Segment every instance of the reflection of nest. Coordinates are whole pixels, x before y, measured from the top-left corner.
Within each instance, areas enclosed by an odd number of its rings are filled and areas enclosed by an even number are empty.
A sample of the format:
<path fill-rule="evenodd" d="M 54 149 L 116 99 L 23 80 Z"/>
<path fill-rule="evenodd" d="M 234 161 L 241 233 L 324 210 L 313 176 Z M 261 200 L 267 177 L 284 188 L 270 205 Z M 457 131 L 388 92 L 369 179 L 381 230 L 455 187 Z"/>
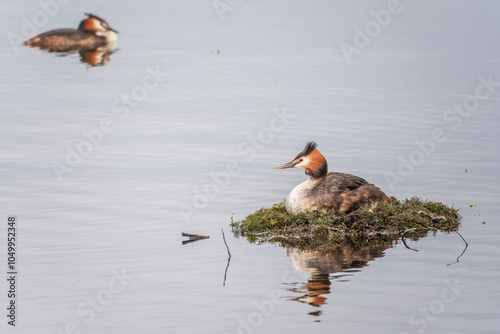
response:
<path fill-rule="evenodd" d="M 384 250 L 390 247 L 390 245 L 376 245 L 361 248 L 349 245 L 343 245 L 327 251 L 309 250 L 303 250 L 291 247 L 287 248 L 287 255 L 295 268 L 301 271 L 311 273 L 311 278 L 303 286 L 292 291 L 304 294 L 303 295 L 293 299 L 300 302 L 309 304 L 313 306 L 318 307 L 327 303 L 327 299 L 326 295 L 330 293 L 330 274 L 340 272 L 347 271 L 353 268 L 361 268 L 367 265 L 368 262 L 376 258 L 384 256 Z M 318 316 L 322 314 L 321 310 L 309 313 L 312 315 Z"/>
<path fill-rule="evenodd" d="M 366 266 L 369 261 L 384 255 L 384 250 L 390 246 L 384 245 L 357 249 L 347 245 L 336 249 L 324 252 L 309 250 L 311 251 L 292 248 L 287 248 L 287 254 L 295 268 L 301 271 L 311 273 L 313 276 L 318 274 L 325 273 L 329 274 L 344 271 L 353 268 L 360 268 Z"/>
<path fill-rule="evenodd" d="M 363 243 L 363 246 L 353 243 L 339 244 L 335 247 L 326 248 L 322 251 L 318 250 L 307 250 L 290 247 L 287 248 L 287 255 L 295 268 L 300 271 L 311 273 L 311 278 L 299 288 L 291 290 L 304 295 L 293 299 L 317 307 L 327 303 L 327 298 L 324 296 L 330 293 L 330 286 L 333 273 L 360 271 L 352 269 L 359 269 L 367 266 L 370 261 L 384 256 L 384 251 L 388 248 L 392 246 L 392 242 L 384 243 L 380 244 L 380 240 L 375 239 L 370 242 Z M 427 234 L 427 231 L 420 231 L 417 229 L 410 229 L 403 233 L 402 240 L 406 247 L 409 248 L 405 242 L 404 235 L 414 233 L 412 236 L 416 241 L 421 233 Z M 465 252 L 468 245 L 464 238 L 457 231 L 456 233 L 461 237 L 465 244 L 465 248 L 454 263 L 447 265 L 458 263 L 459 259 Z M 308 313 L 317 316 L 322 314 L 321 310 Z M 349 273 L 333 275 L 337 279 L 349 274 Z"/>

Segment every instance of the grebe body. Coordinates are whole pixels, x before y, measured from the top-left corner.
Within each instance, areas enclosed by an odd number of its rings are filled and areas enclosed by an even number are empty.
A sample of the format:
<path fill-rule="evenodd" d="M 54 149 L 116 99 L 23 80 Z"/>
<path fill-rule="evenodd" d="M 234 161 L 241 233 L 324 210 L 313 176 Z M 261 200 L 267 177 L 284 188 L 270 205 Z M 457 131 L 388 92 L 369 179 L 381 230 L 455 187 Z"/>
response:
<path fill-rule="evenodd" d="M 328 173 L 327 161 L 320 152 L 316 149 L 317 144 L 313 142 L 309 142 L 301 153 L 292 161 L 286 164 L 275 167 L 276 169 L 293 168 L 300 168 L 305 169 L 305 173 L 310 176 L 309 179 L 295 187 L 289 194 L 286 199 L 285 204 L 287 211 L 292 214 L 308 211 L 310 212 L 335 210 L 345 212 L 350 212 L 363 205 L 367 205 L 372 208 L 378 205 L 383 205 L 387 203 L 387 197 L 379 188 L 360 177 L 351 174 L 332 172 Z"/>
<path fill-rule="evenodd" d="M 116 43 L 118 31 L 111 28 L 105 20 L 93 14 L 85 13 L 89 17 L 82 21 L 77 29 L 64 28 L 52 30 L 41 34 L 26 41 L 25 44 L 33 47 L 37 47 L 41 49 L 47 49 L 51 51 L 61 52 L 84 48 L 87 49 L 94 49 L 112 43 Z"/>

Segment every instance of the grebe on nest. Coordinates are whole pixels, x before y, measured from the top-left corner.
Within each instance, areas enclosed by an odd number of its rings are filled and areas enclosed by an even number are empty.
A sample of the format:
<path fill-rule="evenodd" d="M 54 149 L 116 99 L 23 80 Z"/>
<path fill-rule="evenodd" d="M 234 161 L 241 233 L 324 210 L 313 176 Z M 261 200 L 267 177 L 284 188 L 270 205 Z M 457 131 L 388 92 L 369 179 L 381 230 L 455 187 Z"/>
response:
<path fill-rule="evenodd" d="M 316 149 L 317 145 L 315 142 L 308 142 L 303 151 L 296 156 L 294 160 L 286 164 L 275 167 L 275 169 L 293 168 L 291 167 L 305 169 L 305 174 L 310 175 L 309 179 L 295 187 L 287 196 L 285 204 L 287 212 L 291 214 L 295 214 L 306 211 L 312 212 L 334 210 L 345 212 L 350 212 L 365 204 L 372 208 L 378 205 L 383 205 L 387 203 L 387 196 L 379 188 L 360 177 L 349 174 L 333 172 L 328 173 L 327 161 L 321 153 Z"/>
<path fill-rule="evenodd" d="M 52 30 L 41 34 L 26 41 L 24 44 L 30 46 L 57 52 L 64 52 L 83 48 L 88 49 L 95 49 L 106 45 L 109 43 L 116 43 L 118 31 L 111 28 L 105 20 L 93 14 L 85 13 L 88 17 L 80 22 L 78 29 L 73 29 L 65 28 Z"/>

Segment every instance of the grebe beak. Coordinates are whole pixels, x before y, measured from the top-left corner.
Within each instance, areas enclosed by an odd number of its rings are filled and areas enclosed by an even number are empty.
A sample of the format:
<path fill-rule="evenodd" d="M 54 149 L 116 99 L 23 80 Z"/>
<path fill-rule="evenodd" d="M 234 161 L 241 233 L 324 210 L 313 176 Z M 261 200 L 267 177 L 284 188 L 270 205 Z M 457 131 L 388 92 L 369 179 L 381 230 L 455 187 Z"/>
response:
<path fill-rule="evenodd" d="M 116 33 L 118 33 L 120 32 L 110 27 L 107 27 L 106 31 L 107 30 L 112 31 Z"/>
<path fill-rule="evenodd" d="M 299 163 L 299 160 L 294 160 L 294 161 L 278 166 L 274 167 L 274 169 L 279 169 L 292 168 Z"/>

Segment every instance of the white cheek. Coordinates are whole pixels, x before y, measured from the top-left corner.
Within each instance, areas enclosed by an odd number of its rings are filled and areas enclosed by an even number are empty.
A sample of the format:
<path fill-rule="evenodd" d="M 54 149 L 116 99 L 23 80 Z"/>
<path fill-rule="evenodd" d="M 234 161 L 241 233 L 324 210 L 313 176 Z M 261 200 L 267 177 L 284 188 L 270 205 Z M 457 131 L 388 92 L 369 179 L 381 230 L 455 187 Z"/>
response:
<path fill-rule="evenodd" d="M 306 169 L 307 166 L 309 162 L 309 159 L 305 158 L 304 160 L 303 158 L 303 161 L 299 163 L 294 166 L 296 168 Z"/>
<path fill-rule="evenodd" d="M 106 32 L 107 30 L 103 25 L 99 25 L 98 27 L 98 31 L 101 32 Z"/>

